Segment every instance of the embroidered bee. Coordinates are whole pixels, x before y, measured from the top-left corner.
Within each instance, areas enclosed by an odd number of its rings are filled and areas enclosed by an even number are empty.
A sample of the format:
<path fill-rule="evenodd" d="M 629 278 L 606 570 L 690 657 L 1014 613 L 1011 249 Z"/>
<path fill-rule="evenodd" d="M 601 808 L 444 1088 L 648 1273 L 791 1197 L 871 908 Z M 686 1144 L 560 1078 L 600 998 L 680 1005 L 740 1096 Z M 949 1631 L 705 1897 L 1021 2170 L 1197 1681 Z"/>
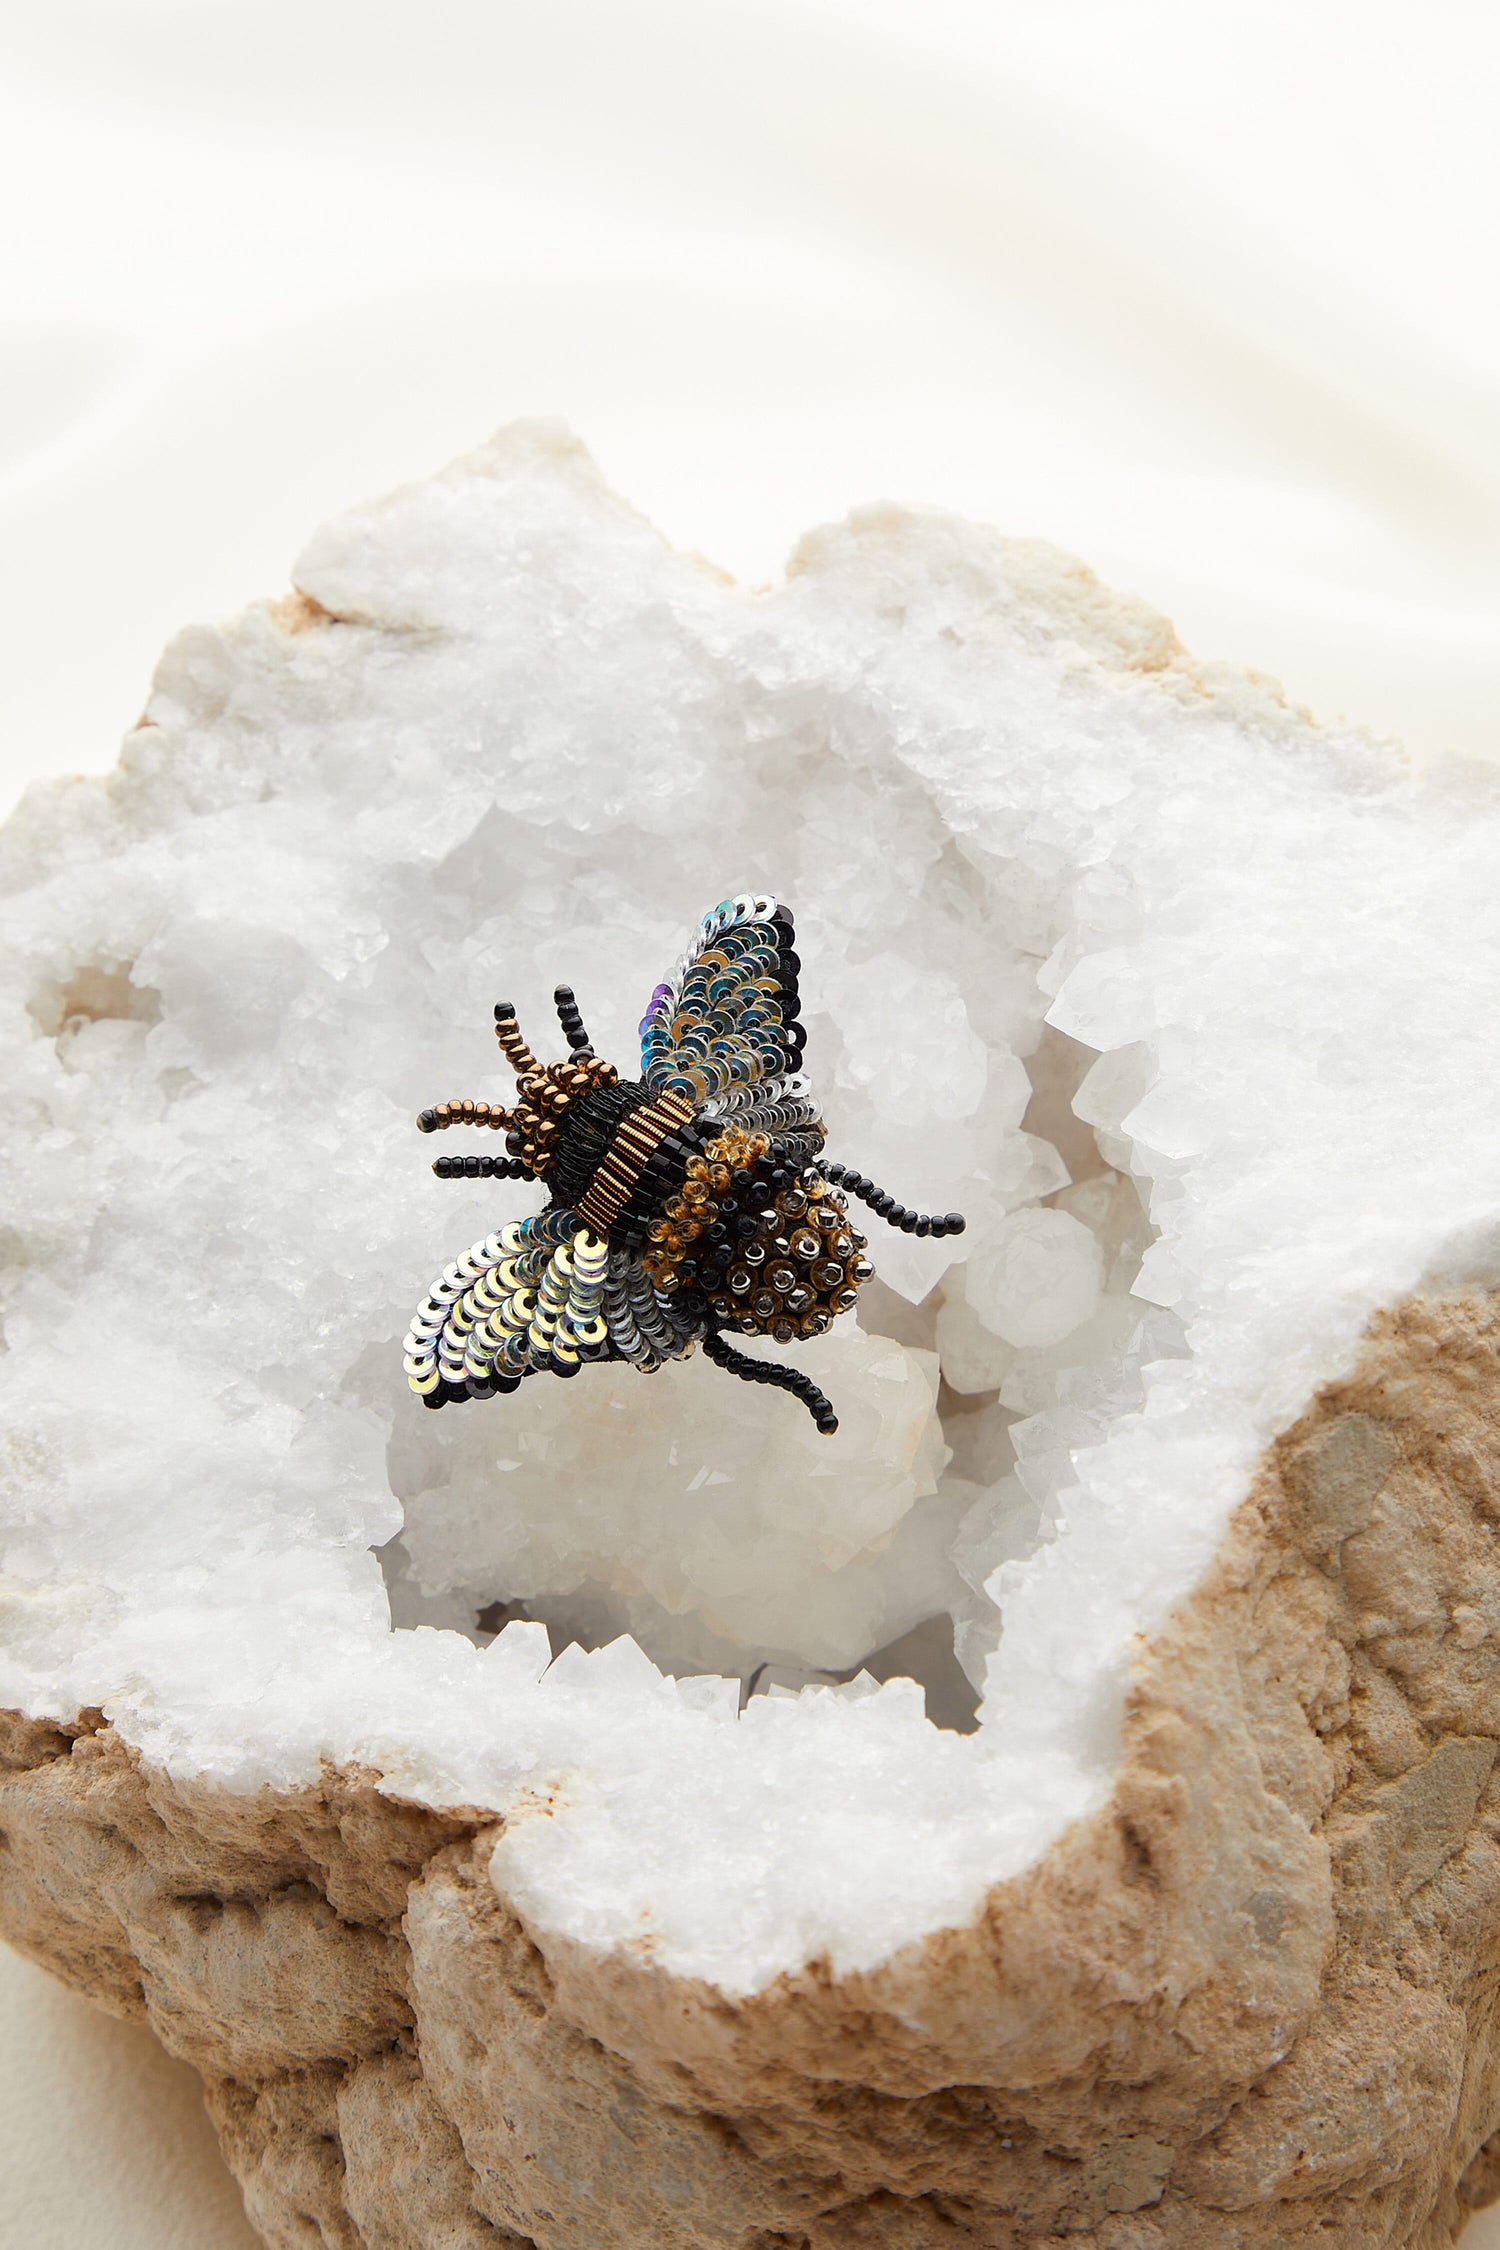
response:
<path fill-rule="evenodd" d="M 422 1111 L 416 1122 L 424 1133 L 471 1124 L 506 1133 L 506 1157 L 438 1157 L 438 1177 L 540 1180 L 551 1198 L 541 1214 L 502 1226 L 445 1269 L 419 1308 L 404 1343 L 407 1379 L 428 1407 L 512 1391 L 537 1371 L 570 1377 L 591 1361 L 626 1360 L 648 1373 L 698 1347 L 729 1374 L 791 1391 L 826 1435 L 838 1425 L 828 1397 L 800 1371 L 735 1350 L 725 1332 L 763 1335 L 782 1345 L 818 1335 L 849 1310 L 874 1271 L 845 1199 L 854 1195 L 903 1232 L 939 1236 L 963 1232 L 962 1216 L 916 1214 L 860 1174 L 821 1158 L 825 1132 L 801 1065 L 804 1047 L 792 913 L 772 897 L 740 895 L 714 908 L 670 978 L 655 989 L 641 1025 L 641 1078 L 630 1081 L 594 1053 L 571 988 L 559 985 L 554 998 L 569 1053 L 565 1061 L 540 1064 L 523 1038 L 511 1003 L 495 1005 L 495 1035 L 518 1080 L 514 1107 L 463 1099 Z"/>

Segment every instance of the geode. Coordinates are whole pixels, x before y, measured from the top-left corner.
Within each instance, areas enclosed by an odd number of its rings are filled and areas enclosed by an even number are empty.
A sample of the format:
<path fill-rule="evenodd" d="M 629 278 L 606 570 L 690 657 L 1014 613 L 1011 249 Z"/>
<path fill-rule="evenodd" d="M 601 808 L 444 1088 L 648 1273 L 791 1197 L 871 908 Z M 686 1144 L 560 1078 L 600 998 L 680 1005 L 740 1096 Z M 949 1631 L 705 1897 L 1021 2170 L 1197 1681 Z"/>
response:
<path fill-rule="evenodd" d="M 0 1592 L 0 1918 L 12 1942 L 192 2061 L 266 2243 L 373 2250 L 870 2250 L 1445 2245 L 1500 2182 L 1500 1498 L 1500 1130 L 1494 1093 L 1500 811 L 1486 776 L 1411 772 L 1394 752 L 1290 711 L 1269 683 L 1190 662 L 1163 623 L 1055 553 L 941 517 L 874 508 L 804 544 L 784 585 L 752 594 L 667 549 L 556 432 L 529 428 L 314 539 L 287 599 L 175 641 L 113 776 L 34 790 L 5 832 L 5 1575 Z M 473 1030 L 503 993 L 535 1021 L 561 978 L 614 1053 L 704 905 L 746 887 L 796 902 L 810 1072 L 842 1154 L 914 1204 L 969 1213 L 961 1241 L 884 1240 L 858 1316 L 799 1355 L 842 1412 L 832 1441 L 777 1393 L 730 1383 L 699 1357 L 648 1379 L 622 1366 L 434 1417 L 407 1395 L 399 1346 L 409 1304 L 443 1254 L 535 1201 L 524 1185 L 433 1181 L 412 1116 L 472 1080 Z"/>

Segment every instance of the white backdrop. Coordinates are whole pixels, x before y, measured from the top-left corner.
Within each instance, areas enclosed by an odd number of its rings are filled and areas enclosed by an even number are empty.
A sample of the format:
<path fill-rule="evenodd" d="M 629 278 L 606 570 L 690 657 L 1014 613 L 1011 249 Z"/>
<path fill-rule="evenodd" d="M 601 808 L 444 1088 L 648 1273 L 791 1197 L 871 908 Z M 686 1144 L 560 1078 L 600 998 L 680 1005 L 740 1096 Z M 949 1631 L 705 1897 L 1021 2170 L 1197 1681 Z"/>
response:
<path fill-rule="evenodd" d="M 1297 699 L 1432 750 L 1500 755 L 1500 147 L 1493 121 L 1500 18 L 1473 0 L 659 0 L 0 0 L 0 801 L 42 773 L 107 767 L 171 629 L 283 587 L 290 556 L 328 510 L 435 467 L 516 413 L 564 414 L 665 532 L 755 581 L 772 577 L 802 527 L 875 496 L 933 502 L 1061 543 L 1168 611 L 1194 649 L 1280 674 Z M 0 1955 L 0 2244 L 33 2250 L 241 2250 L 250 2242 L 184 2072 Z M 1465 2250 L 1500 2250 L 1500 2220 L 1481 2221 Z"/>

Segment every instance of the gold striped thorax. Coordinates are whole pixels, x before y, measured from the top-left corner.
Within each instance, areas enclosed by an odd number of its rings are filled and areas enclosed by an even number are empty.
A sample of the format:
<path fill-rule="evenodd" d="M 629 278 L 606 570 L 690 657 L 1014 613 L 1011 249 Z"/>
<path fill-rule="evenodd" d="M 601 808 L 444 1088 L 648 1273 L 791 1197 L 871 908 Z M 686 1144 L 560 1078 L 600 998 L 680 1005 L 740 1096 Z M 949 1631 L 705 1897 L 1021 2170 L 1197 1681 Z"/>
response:
<path fill-rule="evenodd" d="M 695 1113 L 694 1104 L 670 1090 L 654 1097 L 649 1103 L 631 1112 L 618 1126 L 588 1188 L 576 1206 L 578 1218 L 601 1238 L 606 1237 L 636 1188 L 652 1155 L 664 1139 L 690 1122 Z"/>

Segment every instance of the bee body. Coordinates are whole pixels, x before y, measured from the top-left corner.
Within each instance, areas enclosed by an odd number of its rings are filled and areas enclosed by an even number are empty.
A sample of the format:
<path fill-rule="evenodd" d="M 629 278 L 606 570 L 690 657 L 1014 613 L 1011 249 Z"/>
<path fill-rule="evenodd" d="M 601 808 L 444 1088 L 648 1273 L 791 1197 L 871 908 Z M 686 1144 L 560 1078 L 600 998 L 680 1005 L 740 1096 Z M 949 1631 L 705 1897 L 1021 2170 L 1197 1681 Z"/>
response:
<path fill-rule="evenodd" d="M 550 1192 L 546 1210 L 484 1239 L 434 1283 L 405 1340 L 408 1381 L 430 1407 L 515 1389 L 525 1375 L 545 1370 L 567 1377 L 592 1360 L 627 1358 L 648 1373 L 699 1345 L 728 1372 L 793 1391 L 826 1433 L 838 1426 L 829 1402 L 803 1373 L 734 1350 L 726 1331 L 791 1343 L 823 1334 L 875 1272 L 840 1185 L 910 1232 L 961 1232 L 962 1218 L 910 1213 L 862 1176 L 821 1159 L 825 1131 L 799 1068 L 807 1037 L 800 1023 L 792 915 L 772 899 L 745 896 L 715 908 L 672 977 L 656 988 L 642 1025 L 642 1077 L 629 1081 L 593 1053 L 570 987 L 555 994 L 569 1058 L 543 1065 L 530 1053 L 509 1002 L 496 1005 L 495 1033 L 517 1076 L 517 1104 L 447 1103 L 418 1116 L 424 1132 L 466 1123 L 506 1132 L 505 1158 L 439 1158 L 439 1176 L 537 1178 Z"/>

